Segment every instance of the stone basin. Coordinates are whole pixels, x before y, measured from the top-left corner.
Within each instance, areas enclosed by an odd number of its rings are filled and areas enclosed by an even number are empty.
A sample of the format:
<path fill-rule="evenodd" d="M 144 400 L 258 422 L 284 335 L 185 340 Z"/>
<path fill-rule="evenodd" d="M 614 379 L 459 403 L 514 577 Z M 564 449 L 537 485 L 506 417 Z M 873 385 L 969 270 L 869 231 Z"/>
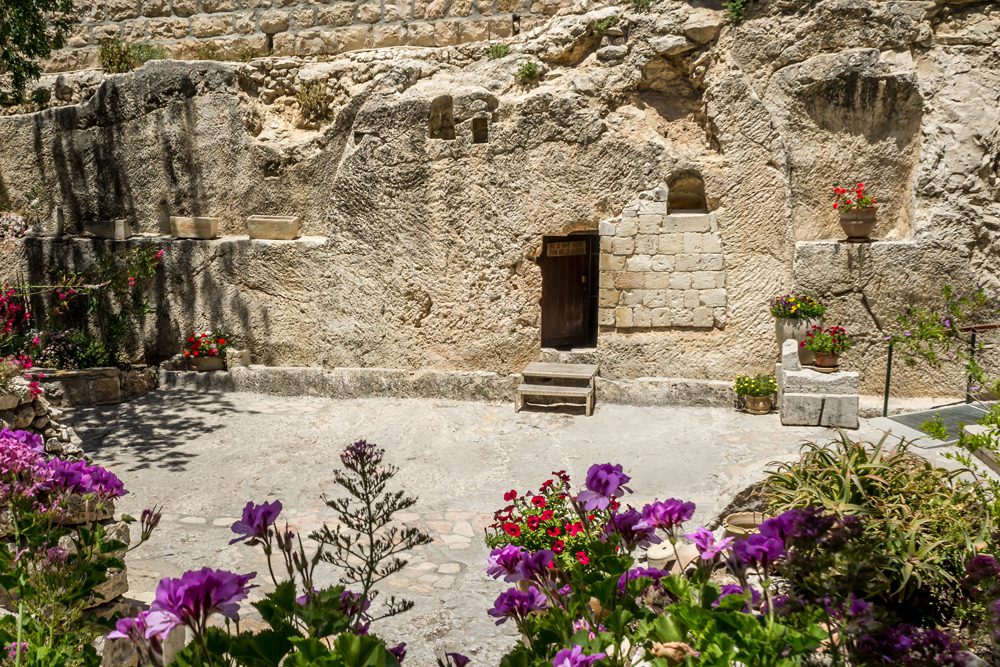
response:
<path fill-rule="evenodd" d="M 219 237 L 219 222 L 218 218 L 212 217 L 187 217 L 171 216 L 170 222 L 171 235 L 176 238 L 193 239 L 214 239 Z"/>
<path fill-rule="evenodd" d="M 300 216 L 280 216 L 252 215 L 247 218 L 248 231 L 250 239 L 277 240 L 291 240 L 298 238 L 300 230 Z"/>

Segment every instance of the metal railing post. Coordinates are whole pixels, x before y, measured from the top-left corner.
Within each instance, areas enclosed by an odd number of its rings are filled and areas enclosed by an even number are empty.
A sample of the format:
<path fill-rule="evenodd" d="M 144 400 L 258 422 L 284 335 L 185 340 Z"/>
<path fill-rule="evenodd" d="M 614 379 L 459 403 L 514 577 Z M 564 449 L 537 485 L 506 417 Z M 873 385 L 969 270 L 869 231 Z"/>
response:
<path fill-rule="evenodd" d="M 890 387 L 893 351 L 894 347 L 891 341 L 888 348 L 887 364 L 885 382 L 883 406 L 882 416 L 887 418 L 888 411 L 889 393 Z"/>
<path fill-rule="evenodd" d="M 974 328 L 972 331 L 970 347 L 970 355 L 969 360 L 970 366 L 975 363 L 975 359 L 977 344 L 977 332 Z M 973 399 L 971 391 L 972 379 L 971 372 L 967 378 L 967 387 L 965 401 L 966 404 L 972 403 Z"/>

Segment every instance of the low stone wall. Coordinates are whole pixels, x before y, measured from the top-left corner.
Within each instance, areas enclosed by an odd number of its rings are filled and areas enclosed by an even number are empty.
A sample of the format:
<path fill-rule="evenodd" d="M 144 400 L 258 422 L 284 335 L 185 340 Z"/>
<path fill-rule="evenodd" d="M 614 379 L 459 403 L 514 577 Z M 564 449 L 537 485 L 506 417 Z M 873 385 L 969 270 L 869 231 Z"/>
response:
<path fill-rule="evenodd" d="M 0 428 L 31 431 L 42 436 L 47 454 L 72 459 L 83 458 L 82 441 L 71 427 L 60 424 L 64 414 L 60 409 L 53 407 L 45 396 L 33 398 L 26 391 L 23 395 L 9 394 L 0 394 Z"/>
<path fill-rule="evenodd" d="M 532 28 L 547 17 L 560 13 L 581 13 L 602 5 L 592 0 L 366 0 L 138 0 L 81 0 L 78 4 L 80 21 L 68 38 L 67 47 L 55 53 L 47 64 L 48 71 L 64 71 L 97 66 L 99 43 L 114 37 L 162 46 L 172 59 L 194 59 L 211 57 L 244 59 L 256 55 L 322 55 L 369 48 L 402 46 L 437 47 L 501 38 Z"/>
<path fill-rule="evenodd" d="M 78 370 L 46 372 L 40 381 L 50 401 L 61 406 L 70 407 L 119 403 L 141 396 L 156 387 L 157 375 L 155 370 L 147 367 L 124 370 L 113 367 L 104 367 Z"/>

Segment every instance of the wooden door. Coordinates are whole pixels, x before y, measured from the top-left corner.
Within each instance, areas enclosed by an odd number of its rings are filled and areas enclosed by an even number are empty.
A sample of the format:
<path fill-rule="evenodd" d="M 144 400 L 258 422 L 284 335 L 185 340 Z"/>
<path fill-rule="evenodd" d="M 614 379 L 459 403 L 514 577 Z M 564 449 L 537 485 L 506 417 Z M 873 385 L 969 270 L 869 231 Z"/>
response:
<path fill-rule="evenodd" d="M 541 327 L 542 347 L 565 347 L 594 344 L 596 340 L 596 288 L 593 264 L 596 237 L 591 234 L 565 237 L 545 237 L 541 262 L 542 276 Z"/>

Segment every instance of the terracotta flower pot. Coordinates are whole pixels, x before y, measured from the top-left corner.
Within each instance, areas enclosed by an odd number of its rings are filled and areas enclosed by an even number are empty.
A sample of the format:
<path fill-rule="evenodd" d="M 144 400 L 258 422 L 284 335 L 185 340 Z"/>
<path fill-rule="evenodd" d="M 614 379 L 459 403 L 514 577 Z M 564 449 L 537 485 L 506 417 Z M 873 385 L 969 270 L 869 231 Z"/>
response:
<path fill-rule="evenodd" d="M 822 368 L 837 368 L 839 365 L 839 354 L 826 353 L 822 352 L 814 352 L 815 362 L 815 366 Z"/>
<path fill-rule="evenodd" d="M 783 344 L 786 340 L 793 339 L 800 343 L 804 340 L 808 331 L 814 326 L 820 325 L 821 320 L 817 318 L 798 319 L 794 318 L 775 318 L 775 329 L 778 348 L 778 358 L 780 362 Z M 809 351 L 799 346 L 799 361 L 804 365 L 811 365 L 813 361 L 813 354 Z"/>
<path fill-rule="evenodd" d="M 726 535 L 731 537 L 740 538 L 758 532 L 758 526 L 770 517 L 760 512 L 739 512 L 730 514 L 723 518 L 722 525 Z"/>
<path fill-rule="evenodd" d="M 840 212 L 840 224 L 847 236 L 847 241 L 869 241 L 876 222 L 877 207 L 872 207 L 864 208 L 858 208 L 846 210 Z"/>
<path fill-rule="evenodd" d="M 197 357 L 191 359 L 194 369 L 200 372 L 219 371 L 225 369 L 225 363 L 223 358 L 219 356 L 210 356 L 206 357 Z"/>
<path fill-rule="evenodd" d="M 743 400 L 744 408 L 748 413 L 761 415 L 770 413 L 773 406 L 773 398 L 770 394 L 766 396 L 744 396 Z"/>

